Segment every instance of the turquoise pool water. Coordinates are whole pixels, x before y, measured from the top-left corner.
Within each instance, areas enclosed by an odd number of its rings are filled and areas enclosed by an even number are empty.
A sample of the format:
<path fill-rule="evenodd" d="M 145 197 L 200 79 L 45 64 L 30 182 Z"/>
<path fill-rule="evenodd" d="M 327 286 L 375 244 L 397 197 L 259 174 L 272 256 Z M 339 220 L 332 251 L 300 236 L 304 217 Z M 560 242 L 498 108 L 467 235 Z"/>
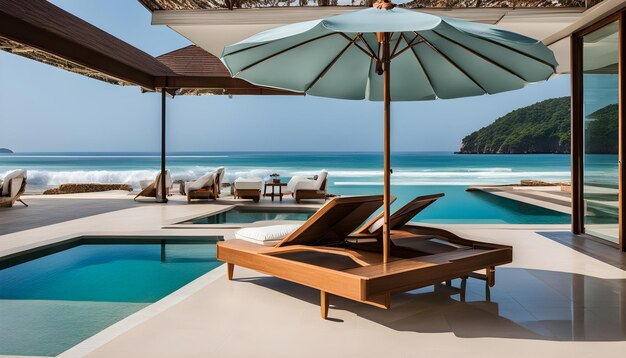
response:
<path fill-rule="evenodd" d="M 567 224 L 571 222 L 570 215 L 477 191 L 467 192 L 463 186 L 449 185 L 436 186 L 432 185 L 418 185 L 393 187 L 392 194 L 398 197 L 392 205 L 392 210 L 396 210 L 417 196 L 441 193 L 446 194 L 411 220 L 421 222 L 455 224 L 453 223 L 468 224 Z M 199 218 L 192 221 L 193 224 L 249 223 L 264 220 L 306 220 L 313 214 L 314 210 L 307 212 L 297 211 L 281 208 L 279 212 L 274 209 L 253 208 L 249 209 L 236 207 L 220 214 Z M 333 192 L 343 195 L 370 195 L 381 194 L 379 186 L 362 186 L 355 187 L 336 187 Z"/>
<path fill-rule="evenodd" d="M 415 217 L 412 221 L 434 223 L 443 223 L 452 224 L 456 223 L 481 224 L 567 224 L 571 222 L 570 215 L 477 191 L 468 192 L 464 186 L 448 185 L 418 185 L 414 186 L 400 186 L 392 188 L 392 195 L 397 196 L 397 200 L 392 204 L 392 210 L 396 210 L 417 196 L 439 193 L 446 194 Z M 359 186 L 357 187 L 337 187 L 335 192 L 345 195 L 382 194 L 378 186 Z"/>
<path fill-rule="evenodd" d="M 192 221 L 193 224 L 214 224 L 237 223 L 251 223 L 259 221 L 292 220 L 296 220 L 305 221 L 316 212 L 316 210 L 294 209 L 288 209 L 284 208 L 278 209 L 246 208 L 235 207 L 227 211 L 223 212 L 217 214 L 199 218 Z"/>
<path fill-rule="evenodd" d="M 110 243 L 91 243 L 87 239 L 79 245 L 53 253 L 44 253 L 39 257 L 0 270 L 0 320 L 2 327 L 0 338 L 0 355 L 27 355 L 52 356 L 60 353 L 118 321 L 160 299 L 220 265 L 216 259 L 215 244 L 218 238 L 210 238 L 200 242 L 180 243 L 168 240 L 163 249 L 158 242 L 138 243 L 136 239 L 127 245 L 116 239 Z"/>

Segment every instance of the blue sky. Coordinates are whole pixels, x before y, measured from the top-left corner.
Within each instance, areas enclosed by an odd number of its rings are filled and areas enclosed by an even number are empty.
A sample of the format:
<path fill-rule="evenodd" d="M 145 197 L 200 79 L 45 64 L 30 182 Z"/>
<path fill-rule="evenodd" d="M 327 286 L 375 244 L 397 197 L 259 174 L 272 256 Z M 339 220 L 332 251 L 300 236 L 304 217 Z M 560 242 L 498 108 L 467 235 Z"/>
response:
<path fill-rule="evenodd" d="M 0 51 L 0 145 L 20 152 L 37 151 L 158 151 L 160 136 L 160 97 L 156 94 L 141 94 L 137 87 L 119 87 L 71 73 L 27 59 Z M 382 151 L 382 104 L 363 101 L 346 101 L 313 97 L 249 96 L 236 96 L 231 99 L 224 96 L 180 97 L 168 101 L 168 151 Z M 392 104 L 392 151 L 457 151 L 462 138 L 512 110 L 549 98 L 569 95 L 569 76 L 563 76 L 510 93 L 461 99 Z M 188 45 L 189 41 L 166 27 L 150 25 L 150 13 L 135 0 L 54 0 L 53 3 L 152 55 L 157 55 Z"/>

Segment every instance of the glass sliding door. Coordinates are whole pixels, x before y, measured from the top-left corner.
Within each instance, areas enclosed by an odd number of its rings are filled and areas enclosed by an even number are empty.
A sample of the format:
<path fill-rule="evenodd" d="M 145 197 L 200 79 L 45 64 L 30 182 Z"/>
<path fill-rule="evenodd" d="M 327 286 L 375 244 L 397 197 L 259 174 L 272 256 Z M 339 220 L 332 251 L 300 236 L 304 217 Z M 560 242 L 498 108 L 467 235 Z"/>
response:
<path fill-rule="evenodd" d="M 619 143 L 619 79 L 618 74 L 619 52 L 619 21 L 615 21 L 582 37 L 582 50 L 583 74 L 582 78 L 583 100 L 583 132 L 584 168 L 583 172 L 584 226 L 586 233 L 615 243 L 619 243 L 619 163 L 618 159 Z"/>

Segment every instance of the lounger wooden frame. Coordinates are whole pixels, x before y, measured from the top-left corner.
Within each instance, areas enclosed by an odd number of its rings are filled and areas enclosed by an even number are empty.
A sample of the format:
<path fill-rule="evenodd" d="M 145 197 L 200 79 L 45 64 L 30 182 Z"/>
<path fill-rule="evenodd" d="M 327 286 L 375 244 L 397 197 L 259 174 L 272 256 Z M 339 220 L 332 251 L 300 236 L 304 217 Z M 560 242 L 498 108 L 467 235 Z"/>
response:
<path fill-rule="evenodd" d="M 261 190 L 259 189 L 238 189 L 234 188 L 234 194 L 235 198 L 250 199 L 251 199 L 255 202 L 259 202 L 261 195 Z"/>
<path fill-rule="evenodd" d="M 390 308 L 390 294 L 407 291 L 457 278 L 477 277 L 486 279 L 491 287 L 495 282 L 495 266 L 512 262 L 512 248 L 508 246 L 478 242 L 461 238 L 445 230 L 419 226 L 403 226 L 402 230 L 392 230 L 392 240 L 400 247 L 404 242 L 411 243 L 429 242 L 433 239 L 443 240 L 459 247 L 445 252 L 417 256 L 410 258 L 400 258 L 392 256 L 388 263 L 384 265 L 381 253 L 355 248 L 348 243 L 338 246 L 338 242 L 343 239 L 382 204 L 382 196 L 339 198 L 331 200 L 297 230 L 272 248 L 240 240 L 228 240 L 217 244 L 217 258 L 228 264 L 228 278 L 232 280 L 235 264 L 244 267 L 320 290 L 320 309 L 322 317 L 327 317 L 330 294 L 383 308 Z M 320 255 L 333 261 L 349 262 L 347 267 L 331 267 L 292 255 Z M 474 272 L 486 269 L 482 277 Z M 337 214 L 344 214 L 337 220 Z"/>
<path fill-rule="evenodd" d="M 326 200 L 327 196 L 327 183 L 328 179 L 326 177 L 322 183 L 319 190 L 303 189 L 299 189 L 293 194 L 294 200 L 295 198 L 296 203 L 300 203 L 301 200 L 305 200 L 322 199 Z"/>
<path fill-rule="evenodd" d="M 140 191 L 134 198 L 135 202 L 139 197 L 147 197 L 156 198 L 157 196 L 157 187 L 160 183 L 161 174 L 159 173 L 154 181 L 149 185 Z M 167 187 L 165 191 L 165 196 L 169 196 L 169 187 Z"/>
<path fill-rule="evenodd" d="M 5 201 L 0 201 L 0 207 L 11 207 L 16 203 L 14 202 L 19 202 L 28 208 L 28 204 L 27 204 L 20 198 L 23 193 L 25 192 L 26 184 L 26 178 L 24 177 L 21 183 L 20 188 L 15 196 Z M 8 192 L 11 193 L 12 191 L 12 187 L 14 179 L 14 178 L 8 181 Z"/>
<path fill-rule="evenodd" d="M 187 194 L 187 200 L 189 204 L 192 199 L 207 199 L 207 200 L 211 199 L 215 200 L 219 197 L 220 193 L 221 173 L 217 172 L 211 183 L 199 189 L 190 190 Z"/>
<path fill-rule="evenodd" d="M 199 189 L 191 190 L 187 194 L 187 200 L 189 203 L 193 199 L 214 199 L 214 200 L 218 198 L 218 194 L 217 185 L 213 184 L 214 185 L 207 186 Z"/>
<path fill-rule="evenodd" d="M 418 196 L 390 215 L 389 222 L 390 230 L 399 230 L 418 214 L 444 195 L 442 192 L 438 194 L 434 194 L 422 196 Z M 380 222 L 378 228 L 372 229 L 377 223 L 383 219 L 384 212 L 381 212 L 349 236 L 357 241 L 360 239 L 374 238 L 378 240 L 382 240 L 383 234 L 382 222 Z M 392 197 L 392 202 L 396 201 L 396 197 Z"/>

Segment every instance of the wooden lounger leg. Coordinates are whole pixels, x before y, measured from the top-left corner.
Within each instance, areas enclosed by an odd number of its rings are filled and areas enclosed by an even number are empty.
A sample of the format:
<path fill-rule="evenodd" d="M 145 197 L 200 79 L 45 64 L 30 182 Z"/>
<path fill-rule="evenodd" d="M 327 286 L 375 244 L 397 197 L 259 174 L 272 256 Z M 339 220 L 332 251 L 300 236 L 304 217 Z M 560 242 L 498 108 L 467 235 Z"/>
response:
<path fill-rule="evenodd" d="M 369 299 L 361 302 L 380 308 L 385 309 L 389 309 L 391 304 L 391 294 L 389 293 L 385 293 L 378 296 L 369 298 Z"/>
<path fill-rule="evenodd" d="M 227 274 L 228 280 L 232 280 L 233 278 L 234 268 L 234 264 L 230 263 L 227 263 Z"/>
<path fill-rule="evenodd" d="M 320 291 L 320 303 L 321 315 L 322 319 L 327 319 L 329 307 L 329 300 L 328 293 L 324 291 Z"/>
<path fill-rule="evenodd" d="M 17 199 L 17 201 L 18 201 L 24 205 L 24 206 L 28 207 L 28 203 L 27 205 L 22 199 Z"/>
<path fill-rule="evenodd" d="M 390 293 L 386 293 L 384 296 L 384 301 L 385 309 L 389 309 L 391 305 L 391 295 Z"/>

